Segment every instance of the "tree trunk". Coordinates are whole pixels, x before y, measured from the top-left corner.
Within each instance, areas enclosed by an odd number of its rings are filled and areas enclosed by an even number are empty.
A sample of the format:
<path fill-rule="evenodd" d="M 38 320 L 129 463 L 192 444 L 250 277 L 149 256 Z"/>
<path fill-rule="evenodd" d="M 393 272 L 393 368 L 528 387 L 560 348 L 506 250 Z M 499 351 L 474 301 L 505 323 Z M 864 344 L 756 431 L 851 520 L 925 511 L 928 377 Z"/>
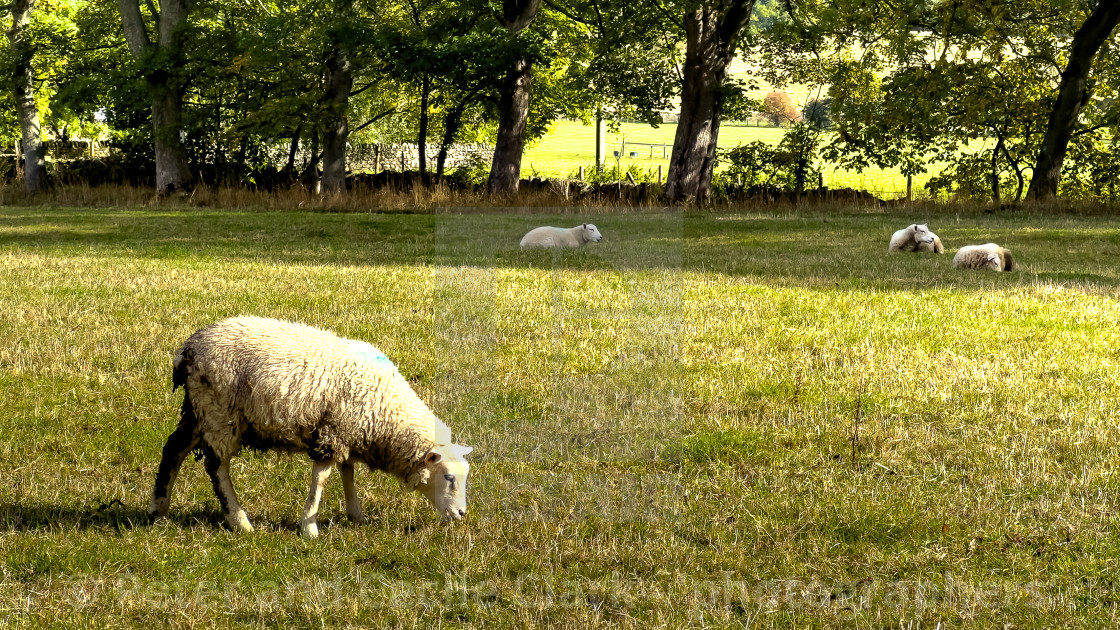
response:
<path fill-rule="evenodd" d="M 33 51 L 28 38 L 28 29 L 35 0 L 16 0 L 11 6 L 13 21 L 11 29 L 7 31 L 12 59 L 12 84 L 23 143 L 23 176 L 25 189 L 32 193 L 39 191 L 43 184 L 45 165 L 44 147 L 42 142 L 39 116 L 35 105 L 32 60 Z"/>
<path fill-rule="evenodd" d="M 153 99 L 152 112 L 157 191 L 161 193 L 169 193 L 181 190 L 188 190 L 192 187 L 194 179 L 189 167 L 181 136 L 181 112 L 182 98 L 181 91 L 177 87 L 168 86 L 163 94 Z"/>
<path fill-rule="evenodd" d="M 311 149 L 309 163 L 304 173 L 303 178 L 312 194 L 319 194 L 321 187 L 321 183 L 318 166 L 321 155 L 319 150 L 320 144 L 320 140 L 318 132 L 312 133 Z"/>
<path fill-rule="evenodd" d="M 1098 5 L 1075 34 L 1069 60 L 1060 82 L 1057 97 L 1034 169 L 1027 197 L 1038 202 L 1057 196 L 1063 161 L 1081 110 L 1091 97 L 1088 82 L 1094 57 L 1120 21 L 1120 0 L 1100 0 Z"/>
<path fill-rule="evenodd" d="M 445 125 L 444 135 L 442 140 L 437 158 L 437 170 L 436 177 L 437 181 L 441 181 L 444 175 L 446 160 L 450 147 L 454 144 L 455 138 L 461 125 L 462 116 L 469 101 L 465 100 L 458 103 L 451 108 L 445 118 Z"/>
<path fill-rule="evenodd" d="M 746 29 L 755 0 L 705 0 L 699 8 L 685 14 L 686 48 L 680 115 L 667 177 L 666 196 L 669 202 L 703 201 L 709 198 L 722 110 L 722 90 L 728 67 L 734 56 L 736 41 Z"/>
<path fill-rule="evenodd" d="M 490 195 L 515 195 L 519 186 L 521 164 L 524 148 L 524 136 L 529 110 L 532 82 L 532 61 L 524 57 L 515 61 L 506 73 L 499 95 L 499 126 L 488 184 Z M 499 21 L 510 34 L 515 36 L 531 25 L 539 10 L 541 0 L 503 0 Z"/>
<path fill-rule="evenodd" d="M 700 9 L 686 15 L 686 52 L 680 114 L 667 179 L 666 196 L 670 202 L 703 201 L 709 197 L 711 176 L 714 168 L 715 151 L 720 123 L 720 87 L 724 81 L 729 61 L 718 40 L 717 31 L 719 15 L 712 10 Z"/>
<path fill-rule="evenodd" d="M 285 173 L 291 173 L 294 171 L 295 159 L 298 152 L 300 139 L 302 131 L 302 124 L 298 124 L 291 138 L 288 160 L 284 169 Z"/>
<path fill-rule="evenodd" d="M 145 78 L 152 93 L 152 117 L 157 189 L 160 194 L 189 189 L 194 185 L 194 178 L 190 170 L 181 136 L 182 83 L 178 74 L 182 64 L 182 29 L 185 24 L 189 10 L 190 0 L 162 0 L 158 17 L 158 30 L 157 43 L 151 43 L 139 6 L 139 0 L 119 0 L 124 33 L 131 52 L 138 61 L 145 62 L 159 54 L 160 63 L 142 63 L 150 68 Z"/>
<path fill-rule="evenodd" d="M 336 49 L 327 62 L 328 84 L 326 96 L 327 114 L 324 122 L 323 171 L 321 183 L 322 194 L 331 194 L 345 191 L 346 183 L 346 146 L 348 138 L 348 104 L 353 82 L 351 67 L 346 53 L 340 49 Z"/>
<path fill-rule="evenodd" d="M 418 164 L 420 175 L 425 185 L 428 185 L 427 150 L 427 142 L 429 119 L 429 100 L 431 89 L 430 76 L 425 73 L 422 78 L 419 118 L 419 128 L 417 141 L 418 153 Z"/>
<path fill-rule="evenodd" d="M 488 186 L 489 192 L 493 195 L 504 195 L 515 194 L 519 187 L 521 164 L 524 148 L 524 138 L 530 102 L 532 78 L 532 66 L 530 61 L 521 59 L 507 72 L 500 94 L 499 107 L 500 113 L 498 134 L 494 152 Z"/>
<path fill-rule="evenodd" d="M 999 169 L 998 165 L 999 153 L 1003 147 L 1004 139 L 1001 135 L 997 140 L 996 146 L 992 152 L 990 168 L 990 181 L 992 189 L 992 193 L 993 203 L 997 205 L 1001 202 L 1000 185 Z"/>

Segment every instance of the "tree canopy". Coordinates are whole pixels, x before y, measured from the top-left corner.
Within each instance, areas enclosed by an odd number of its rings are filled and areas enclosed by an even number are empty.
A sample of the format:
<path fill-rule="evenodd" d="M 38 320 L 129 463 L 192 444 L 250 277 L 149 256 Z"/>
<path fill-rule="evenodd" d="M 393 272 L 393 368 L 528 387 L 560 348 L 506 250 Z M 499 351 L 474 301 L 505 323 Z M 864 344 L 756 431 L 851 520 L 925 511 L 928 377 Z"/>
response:
<path fill-rule="evenodd" d="M 743 120 L 756 113 L 789 123 L 804 116 L 814 133 L 812 157 L 847 169 L 898 168 L 905 174 L 932 172 L 931 193 L 962 198 L 992 199 L 1114 197 L 1120 170 L 1120 61 L 1116 53 L 1120 0 L 905 0 L 875 4 L 858 0 L 477 0 L 25 0 L 5 6 L 6 40 L 0 42 L 1 93 L 0 144 L 42 135 L 55 142 L 81 138 L 108 142 L 137 182 L 174 190 L 201 182 L 248 183 L 264 168 L 316 183 L 321 170 L 326 188 L 343 189 L 349 147 L 368 142 L 417 144 L 421 172 L 442 178 L 450 150 L 460 142 L 497 145 L 490 189 L 515 190 L 521 153 L 560 119 L 642 121 L 656 126 L 679 118 L 668 189 L 670 200 L 706 199 L 718 155 L 715 148 L 721 119 Z M 816 97 L 796 103 L 782 97 L 787 86 L 802 86 Z"/>

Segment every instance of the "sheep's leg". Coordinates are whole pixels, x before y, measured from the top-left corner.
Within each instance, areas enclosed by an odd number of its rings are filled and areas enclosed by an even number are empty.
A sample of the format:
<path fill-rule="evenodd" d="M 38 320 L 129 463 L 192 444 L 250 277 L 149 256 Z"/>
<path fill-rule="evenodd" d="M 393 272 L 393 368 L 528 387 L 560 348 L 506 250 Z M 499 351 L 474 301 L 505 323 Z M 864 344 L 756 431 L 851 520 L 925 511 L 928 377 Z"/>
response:
<path fill-rule="evenodd" d="M 312 471 L 310 489 L 301 521 L 301 532 L 303 536 L 313 539 L 318 536 L 317 517 L 320 499 L 327 479 L 330 474 L 333 462 L 327 461 L 314 461 Z"/>
<path fill-rule="evenodd" d="M 343 483 L 348 517 L 354 523 L 361 524 L 365 522 L 362 506 L 354 485 L 354 464 L 350 461 L 345 461 L 340 466 L 340 471 Z"/>
<path fill-rule="evenodd" d="M 163 449 L 162 457 L 156 477 L 148 514 L 154 517 L 161 518 L 166 517 L 169 509 L 171 495 L 178 472 L 189 453 L 198 444 L 198 439 L 195 433 L 196 423 L 192 415 L 189 420 L 183 415 L 176 430 L 170 435 Z M 189 397 L 184 403 L 184 415 L 189 405 Z"/>
<path fill-rule="evenodd" d="M 229 526 L 236 532 L 252 532 L 253 528 L 246 514 L 239 503 L 229 476 L 229 458 L 221 459 L 210 446 L 204 443 L 203 448 L 205 468 L 211 479 L 213 487 Z"/>

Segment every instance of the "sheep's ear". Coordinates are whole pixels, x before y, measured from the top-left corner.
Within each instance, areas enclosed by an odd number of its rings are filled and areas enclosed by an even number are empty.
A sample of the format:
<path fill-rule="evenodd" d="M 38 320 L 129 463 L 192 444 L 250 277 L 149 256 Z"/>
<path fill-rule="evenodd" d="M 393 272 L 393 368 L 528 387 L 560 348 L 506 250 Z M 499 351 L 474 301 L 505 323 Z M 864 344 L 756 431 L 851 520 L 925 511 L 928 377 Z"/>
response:
<path fill-rule="evenodd" d="M 469 454 L 474 450 L 473 447 L 462 445 L 454 444 L 450 446 L 456 455 L 460 457 L 464 457 Z"/>
<path fill-rule="evenodd" d="M 426 455 L 425 460 L 425 464 L 429 465 L 434 465 L 442 460 L 442 455 L 439 451 L 432 450 Z"/>
<path fill-rule="evenodd" d="M 586 229 L 588 225 L 589 224 L 585 223 L 584 222 L 583 227 Z"/>

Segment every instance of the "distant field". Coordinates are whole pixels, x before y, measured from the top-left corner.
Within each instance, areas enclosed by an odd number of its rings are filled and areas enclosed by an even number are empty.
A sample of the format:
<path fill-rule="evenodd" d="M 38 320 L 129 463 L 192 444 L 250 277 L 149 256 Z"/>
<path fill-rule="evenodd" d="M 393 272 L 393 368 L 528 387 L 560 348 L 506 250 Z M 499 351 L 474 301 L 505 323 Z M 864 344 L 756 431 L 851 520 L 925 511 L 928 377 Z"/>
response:
<path fill-rule="evenodd" d="M 580 166 L 592 167 L 595 157 L 595 128 L 576 121 L 559 121 L 548 135 L 526 152 L 522 166 L 523 178 L 535 174 L 552 177 L 573 177 Z M 609 164 L 614 164 L 613 152 L 621 149 L 620 143 L 625 140 L 628 144 L 618 163 L 624 167 L 636 164 L 655 173 L 659 164 L 667 174 L 669 160 L 662 158 L 663 149 L 634 143 L 658 143 L 667 145 L 664 155 L 670 155 L 676 128 L 676 124 L 666 124 L 656 128 L 640 124 L 623 124 L 619 134 L 608 133 L 606 153 Z M 873 168 L 859 173 L 826 168 L 824 170 L 825 185 L 835 188 L 850 187 L 873 192 L 883 197 L 896 197 L 904 195 L 906 188 L 906 179 L 899 171 Z M 785 134 L 785 129 L 772 127 L 734 126 L 726 125 L 720 128 L 719 148 L 729 148 L 757 140 L 777 144 Z M 914 194 L 919 197 L 931 174 L 927 173 L 914 179 Z M 628 156 L 633 150 L 639 154 L 635 159 Z"/>

